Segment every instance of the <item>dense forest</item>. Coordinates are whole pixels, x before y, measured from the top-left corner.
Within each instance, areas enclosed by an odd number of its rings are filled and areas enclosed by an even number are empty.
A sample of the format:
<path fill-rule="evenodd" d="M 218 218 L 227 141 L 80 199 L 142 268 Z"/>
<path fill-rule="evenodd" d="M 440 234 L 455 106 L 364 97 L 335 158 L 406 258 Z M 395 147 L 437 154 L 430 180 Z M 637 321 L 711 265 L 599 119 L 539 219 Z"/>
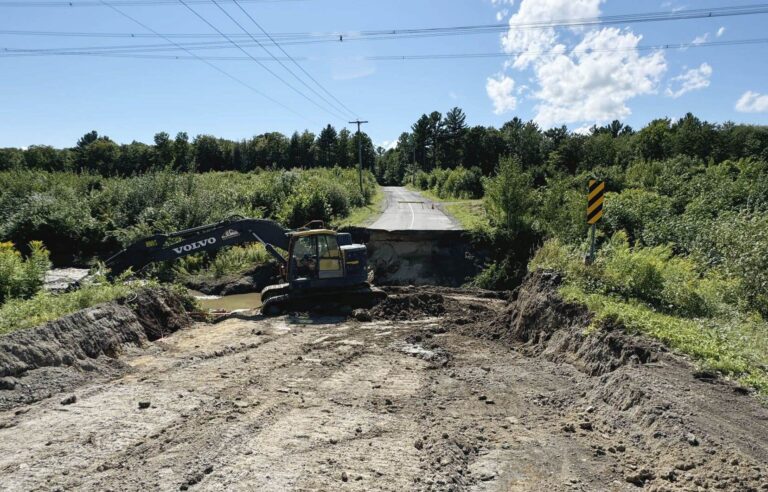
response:
<path fill-rule="evenodd" d="M 383 184 L 396 184 L 414 179 L 420 170 L 427 173 L 437 169 L 465 168 L 478 177 L 494 174 L 500 156 L 517 156 L 524 170 L 533 172 L 535 184 L 543 185 L 546 177 L 561 173 L 576 174 L 583 171 L 599 172 L 600 168 L 616 165 L 626 166 L 637 160 L 658 161 L 681 155 L 712 162 L 752 157 L 768 160 L 768 126 L 738 125 L 730 122 L 715 124 L 703 121 L 689 113 L 675 122 L 668 118 L 654 120 L 640 130 L 636 130 L 618 121 L 602 126 L 593 126 L 586 134 L 570 132 L 566 126 L 543 130 L 534 122 L 514 118 L 498 128 L 480 126 L 469 127 L 466 123 L 466 116 L 460 108 L 453 108 L 444 115 L 438 112 L 423 115 L 411 126 L 411 131 L 402 133 L 393 149 L 379 152 L 374 173 Z"/>
<path fill-rule="evenodd" d="M 306 130 L 301 134 L 296 132 L 289 138 L 278 132 L 265 133 L 246 140 L 234 141 L 207 135 L 199 135 L 190 141 L 189 136 L 181 131 L 173 140 L 168 133 L 163 132 L 155 134 L 153 146 L 135 141 L 121 146 L 106 136 L 100 136 L 97 131 L 92 131 L 81 137 L 73 148 L 59 149 L 43 145 L 34 145 L 25 149 L 13 148 L 0 148 L 0 170 L 23 168 L 47 171 L 68 171 L 96 173 L 105 176 L 128 176 L 163 170 L 182 172 L 233 171 L 248 172 L 260 169 L 279 169 L 356 166 L 359 160 L 358 143 L 362 146 L 363 165 L 367 169 L 372 169 L 375 159 L 375 151 L 371 140 L 365 133 L 353 134 L 346 129 L 338 131 L 329 124 L 317 136 Z"/>

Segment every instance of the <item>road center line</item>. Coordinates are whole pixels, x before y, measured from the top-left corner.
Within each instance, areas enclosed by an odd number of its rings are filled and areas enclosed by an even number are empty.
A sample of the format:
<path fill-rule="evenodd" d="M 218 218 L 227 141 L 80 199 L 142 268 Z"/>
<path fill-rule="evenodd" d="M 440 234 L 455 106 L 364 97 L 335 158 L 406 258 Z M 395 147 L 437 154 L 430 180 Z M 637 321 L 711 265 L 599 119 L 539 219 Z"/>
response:
<path fill-rule="evenodd" d="M 409 203 L 409 207 L 412 215 L 412 219 L 410 224 L 409 229 L 412 229 L 415 221 L 415 213 L 413 209 L 412 204 Z"/>

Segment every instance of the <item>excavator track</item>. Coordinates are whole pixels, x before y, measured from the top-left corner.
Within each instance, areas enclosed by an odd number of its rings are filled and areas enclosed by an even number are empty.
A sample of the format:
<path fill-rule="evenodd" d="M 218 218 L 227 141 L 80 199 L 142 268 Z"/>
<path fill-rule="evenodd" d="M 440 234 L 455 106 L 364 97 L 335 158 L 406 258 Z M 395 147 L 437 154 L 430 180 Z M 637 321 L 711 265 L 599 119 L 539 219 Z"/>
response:
<path fill-rule="evenodd" d="M 340 310 L 344 308 L 370 308 L 388 296 L 384 291 L 366 284 L 351 288 L 327 289 L 322 291 L 294 292 L 289 291 L 286 283 L 265 288 L 262 294 L 262 304 L 261 313 L 267 316 L 274 316 L 293 311 L 329 311 Z M 267 296 L 265 300 L 264 296 L 265 292 Z"/>

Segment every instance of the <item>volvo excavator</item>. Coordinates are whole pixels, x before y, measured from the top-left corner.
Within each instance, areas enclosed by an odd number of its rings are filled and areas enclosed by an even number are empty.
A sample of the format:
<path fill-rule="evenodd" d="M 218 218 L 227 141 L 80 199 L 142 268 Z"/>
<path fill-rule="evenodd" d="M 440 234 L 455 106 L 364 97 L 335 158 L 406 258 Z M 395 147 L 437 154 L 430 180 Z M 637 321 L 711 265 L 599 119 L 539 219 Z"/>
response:
<path fill-rule="evenodd" d="M 386 297 L 384 291 L 368 285 L 367 250 L 365 245 L 353 243 L 351 235 L 326 229 L 322 221 L 314 221 L 295 231 L 287 230 L 271 220 L 234 217 L 224 221 L 168 234 L 157 234 L 135 242 L 106 261 L 111 276 L 117 276 L 129 269 L 137 272 L 151 263 L 175 260 L 191 254 L 216 251 L 224 247 L 257 242 L 263 244 L 267 252 L 277 260 L 280 266 L 282 283 L 265 287 L 261 292 L 262 314 L 277 315 L 283 312 L 333 304 L 355 307 L 369 307 Z"/>

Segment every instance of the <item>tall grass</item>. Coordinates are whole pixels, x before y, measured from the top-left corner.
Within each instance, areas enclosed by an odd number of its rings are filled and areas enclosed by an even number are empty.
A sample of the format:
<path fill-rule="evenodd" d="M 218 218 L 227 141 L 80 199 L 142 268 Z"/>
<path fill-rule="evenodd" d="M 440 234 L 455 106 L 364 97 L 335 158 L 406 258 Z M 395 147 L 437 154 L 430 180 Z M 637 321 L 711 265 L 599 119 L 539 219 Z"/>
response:
<path fill-rule="evenodd" d="M 598 320 L 608 319 L 619 322 L 629 330 L 656 338 L 672 348 L 691 357 L 705 368 L 719 371 L 757 389 L 768 397 L 768 324 L 742 295 L 741 279 L 718 268 L 705 268 L 692 258 L 673 255 L 670 246 L 630 247 L 625 233 L 619 231 L 599 249 L 594 264 L 584 265 L 582 247 L 569 246 L 556 239 L 549 240 L 540 249 L 530 263 L 529 269 L 546 268 L 565 272 L 566 281 L 560 292 L 568 299 L 582 303 L 597 314 Z"/>

